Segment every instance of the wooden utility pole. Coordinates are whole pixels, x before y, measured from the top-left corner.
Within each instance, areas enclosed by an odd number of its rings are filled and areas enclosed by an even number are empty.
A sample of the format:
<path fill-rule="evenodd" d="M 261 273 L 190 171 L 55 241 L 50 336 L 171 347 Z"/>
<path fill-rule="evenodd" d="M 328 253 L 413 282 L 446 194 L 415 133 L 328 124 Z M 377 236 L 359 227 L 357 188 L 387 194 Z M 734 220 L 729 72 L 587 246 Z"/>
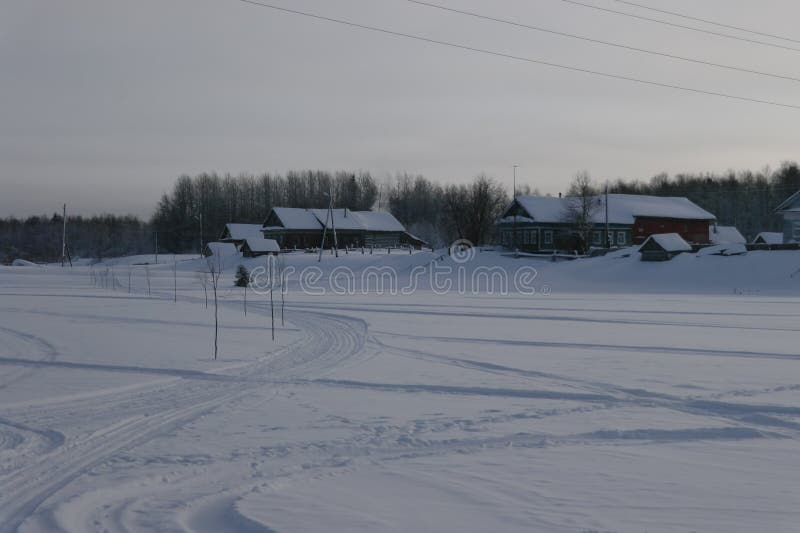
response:
<path fill-rule="evenodd" d="M 63 204 L 63 218 L 62 241 L 62 254 L 61 263 L 62 269 L 65 265 L 66 257 L 66 204 Z"/>
<path fill-rule="evenodd" d="M 608 207 L 609 194 L 608 181 L 605 187 L 605 218 L 606 248 L 610 248 L 612 244 L 611 239 L 609 224 L 609 205 Z"/>

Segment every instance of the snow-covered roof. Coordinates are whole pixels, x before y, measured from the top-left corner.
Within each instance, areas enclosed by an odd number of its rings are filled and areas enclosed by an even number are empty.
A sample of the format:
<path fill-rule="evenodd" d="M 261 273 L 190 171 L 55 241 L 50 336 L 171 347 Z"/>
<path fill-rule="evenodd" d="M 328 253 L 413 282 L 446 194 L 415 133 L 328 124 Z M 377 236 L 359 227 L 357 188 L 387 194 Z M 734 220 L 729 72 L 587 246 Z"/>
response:
<path fill-rule="evenodd" d="M 776 212 L 782 213 L 789 212 L 800 212 L 800 190 L 788 198 L 783 202 L 776 208 Z"/>
<path fill-rule="evenodd" d="M 503 224 L 524 223 L 529 223 L 536 222 L 532 218 L 524 216 L 507 216 L 497 220 L 494 224 Z"/>
<path fill-rule="evenodd" d="M 746 240 L 744 236 L 742 236 L 738 229 L 732 226 L 727 226 L 711 225 L 709 228 L 709 239 L 712 244 L 745 244 Z"/>
<path fill-rule="evenodd" d="M 642 248 L 651 240 L 655 242 L 664 250 L 668 252 L 676 252 L 691 251 L 691 247 L 678 233 L 667 233 L 663 234 L 653 234 L 642 244 Z"/>
<path fill-rule="evenodd" d="M 608 199 L 608 219 L 610 224 L 632 225 L 637 217 L 648 217 L 695 220 L 715 220 L 715 216 L 684 197 L 668 197 L 639 195 L 609 194 Z M 518 196 L 516 199 L 530 217 L 539 222 L 554 223 L 564 222 L 570 207 L 582 201 L 580 197 L 568 197 Z M 600 195 L 590 198 L 594 205 L 592 220 L 595 223 L 603 223 L 605 219 L 605 195 Z"/>
<path fill-rule="evenodd" d="M 229 238 L 233 240 L 244 240 L 248 238 L 262 238 L 261 229 L 261 225 L 256 224 L 229 223 L 225 225 L 225 229 L 223 232 L 223 238 Z"/>
<path fill-rule="evenodd" d="M 249 250 L 253 252 L 272 252 L 276 253 L 280 251 L 280 248 L 276 240 L 272 239 L 256 238 L 247 238 L 242 246 L 246 245 Z"/>
<path fill-rule="evenodd" d="M 236 247 L 233 243 L 225 242 L 210 242 L 206 244 L 206 246 L 213 256 L 224 256 L 235 255 L 239 253 Z"/>
<path fill-rule="evenodd" d="M 284 228 L 298 230 L 316 230 L 321 229 L 321 224 L 317 218 L 311 210 L 300 208 L 295 208 L 275 207 L 273 210 L 274 214 L 278 217 Z"/>
<path fill-rule="evenodd" d="M 780 232 L 761 232 L 755 238 L 754 242 L 758 242 L 760 241 L 766 244 L 783 244 L 784 234 Z"/>
<path fill-rule="evenodd" d="M 274 208 L 275 213 L 282 223 L 284 229 L 305 230 L 321 230 L 326 223 L 329 229 L 335 225 L 337 230 L 355 230 L 385 232 L 402 232 L 406 229 L 394 216 L 386 212 L 360 211 L 338 208 L 333 210 L 333 218 L 331 222 L 329 213 L 327 209 L 279 208 Z"/>

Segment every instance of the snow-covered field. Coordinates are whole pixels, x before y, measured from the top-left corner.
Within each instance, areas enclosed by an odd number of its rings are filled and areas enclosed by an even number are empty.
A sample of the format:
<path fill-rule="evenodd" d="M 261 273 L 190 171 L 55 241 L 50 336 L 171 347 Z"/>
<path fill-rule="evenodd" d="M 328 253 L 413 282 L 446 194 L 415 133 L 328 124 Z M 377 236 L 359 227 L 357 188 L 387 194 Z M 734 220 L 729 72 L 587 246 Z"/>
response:
<path fill-rule="evenodd" d="M 197 273 L 206 263 L 181 256 L 175 273 L 171 263 L 148 266 L 152 293 L 147 295 L 144 258 L 125 258 L 90 268 L 0 267 L 0 531 L 332 531 L 753 532 L 797 532 L 800 528 L 800 252 L 758 252 L 730 257 L 685 255 L 663 264 L 642 263 L 624 254 L 569 263 L 552 263 L 483 252 L 463 264 L 432 253 L 325 256 L 320 270 L 325 276 L 344 265 L 360 280 L 365 269 L 391 267 L 411 290 L 379 294 L 356 281 L 354 290 L 304 294 L 299 272 L 318 264 L 312 254 L 288 255 L 285 265 L 295 267 L 286 296 L 285 325 L 276 306 L 276 341 L 271 340 L 268 295 L 250 293 L 245 317 L 242 290 L 231 288 L 236 264 L 257 267 L 263 259 L 226 261 L 221 291 L 219 360 L 213 361 L 213 304 L 208 310 Z M 512 283 L 507 294 L 443 289 L 428 273 L 449 266 L 455 282 L 463 266 L 468 280 L 480 268 L 500 265 L 508 273 L 533 266 L 539 273 L 521 290 Z M 114 288 L 107 281 L 113 264 Z"/>

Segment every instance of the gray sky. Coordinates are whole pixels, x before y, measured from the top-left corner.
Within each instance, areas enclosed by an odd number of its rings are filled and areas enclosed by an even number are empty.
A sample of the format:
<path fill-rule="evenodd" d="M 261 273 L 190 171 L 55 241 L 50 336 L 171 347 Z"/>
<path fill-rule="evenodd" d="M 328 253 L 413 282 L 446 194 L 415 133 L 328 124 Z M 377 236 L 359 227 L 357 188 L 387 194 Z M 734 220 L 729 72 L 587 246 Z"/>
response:
<path fill-rule="evenodd" d="M 512 164 L 519 164 L 518 181 L 547 192 L 560 192 L 575 172 L 586 168 L 595 179 L 645 178 L 663 171 L 667 173 L 756 169 L 800 158 L 800 111 L 686 93 L 602 78 L 383 35 L 285 14 L 233 0 L 4 0 L 0 6 L 0 216 L 54 212 L 63 201 L 79 213 L 114 212 L 147 216 L 178 175 L 203 172 L 279 172 L 304 168 L 369 170 L 378 178 L 399 172 L 421 173 L 442 182 L 466 181 L 483 171 L 511 185 Z M 507 53 L 662 82 L 800 105 L 800 84 L 642 55 L 439 11 L 400 0 L 272 0 L 273 4 Z M 555 0 L 431 0 L 443 5 L 629 45 L 800 78 L 800 52 L 754 45 L 606 14 Z M 795 0 L 640 0 L 648 5 L 795 38 L 800 6 Z M 587 3 L 696 26 L 702 24 L 655 14 L 611 0 L 583 0 Z M 773 41 L 800 49 L 800 43 Z"/>

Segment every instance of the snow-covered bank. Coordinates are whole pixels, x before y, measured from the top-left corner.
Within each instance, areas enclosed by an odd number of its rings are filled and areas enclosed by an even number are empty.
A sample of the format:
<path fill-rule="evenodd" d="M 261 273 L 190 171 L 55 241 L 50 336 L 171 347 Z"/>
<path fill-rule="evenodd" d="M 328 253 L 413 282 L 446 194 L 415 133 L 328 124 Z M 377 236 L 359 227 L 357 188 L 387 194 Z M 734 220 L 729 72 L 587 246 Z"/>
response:
<path fill-rule="evenodd" d="M 271 340 L 268 295 L 249 293 L 246 317 L 242 290 L 231 287 L 235 265 L 261 266 L 265 258 L 235 260 L 224 268 L 219 361 L 212 361 L 213 317 L 197 275 L 206 262 L 190 257 L 174 265 L 136 265 L 128 258 L 107 266 L 117 282 L 101 288 L 87 267 L 0 268 L 0 531 L 403 531 L 686 532 L 793 531 L 800 518 L 800 489 L 791 466 L 800 452 L 799 279 L 789 277 L 800 257 L 796 252 L 756 253 L 732 257 L 681 256 L 662 265 L 613 256 L 563 264 L 510 258 L 483 251 L 466 263 L 427 252 L 416 254 L 351 254 L 318 262 L 313 254 L 289 254 L 284 264 L 297 268 L 286 296 L 285 327 L 277 316 L 276 341 Z M 297 275 L 306 267 L 319 266 L 325 276 L 344 264 L 354 273 L 390 266 L 407 282 L 416 268 L 434 264 L 473 271 L 497 264 L 507 273 L 527 264 L 537 268 L 536 286 L 550 285 L 548 293 L 434 292 L 422 282 L 409 293 L 302 293 Z"/>

